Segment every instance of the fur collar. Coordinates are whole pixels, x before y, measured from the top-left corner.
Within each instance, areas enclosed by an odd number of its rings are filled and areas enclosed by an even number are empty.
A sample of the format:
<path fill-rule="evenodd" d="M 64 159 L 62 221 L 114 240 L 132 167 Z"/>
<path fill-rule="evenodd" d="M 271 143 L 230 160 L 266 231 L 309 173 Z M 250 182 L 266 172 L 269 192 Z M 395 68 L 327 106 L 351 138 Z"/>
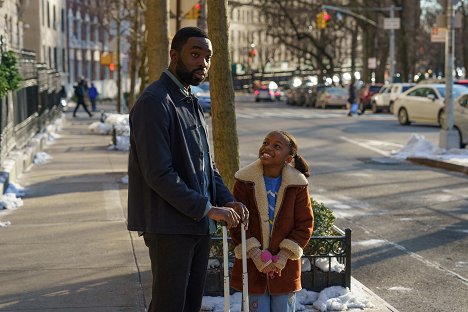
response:
<path fill-rule="evenodd" d="M 266 249 L 269 247 L 270 235 L 269 225 L 268 204 L 266 189 L 263 174 L 263 167 L 259 158 L 257 160 L 235 173 L 235 178 L 241 181 L 250 182 L 254 184 L 255 196 L 262 226 L 262 249 Z M 274 224 L 284 197 L 285 189 L 290 186 L 307 186 L 308 182 L 305 176 L 296 169 L 289 165 L 285 165 L 282 171 L 282 181 L 278 193 L 275 208 Z"/>

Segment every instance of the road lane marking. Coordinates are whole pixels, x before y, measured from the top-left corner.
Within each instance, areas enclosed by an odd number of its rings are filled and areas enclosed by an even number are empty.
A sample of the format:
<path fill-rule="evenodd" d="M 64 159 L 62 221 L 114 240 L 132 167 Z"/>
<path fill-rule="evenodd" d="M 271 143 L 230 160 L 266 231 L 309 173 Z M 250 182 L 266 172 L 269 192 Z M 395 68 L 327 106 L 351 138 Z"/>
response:
<path fill-rule="evenodd" d="M 404 146 L 403 145 L 394 143 L 374 140 L 358 140 L 360 141 L 355 140 L 345 137 L 340 137 L 340 138 L 348 142 L 362 147 L 373 151 L 379 154 L 387 157 L 391 157 L 393 152 L 394 152 L 394 149 L 400 149 Z M 391 149 L 389 150 L 382 150 L 382 148 L 385 149 Z"/>

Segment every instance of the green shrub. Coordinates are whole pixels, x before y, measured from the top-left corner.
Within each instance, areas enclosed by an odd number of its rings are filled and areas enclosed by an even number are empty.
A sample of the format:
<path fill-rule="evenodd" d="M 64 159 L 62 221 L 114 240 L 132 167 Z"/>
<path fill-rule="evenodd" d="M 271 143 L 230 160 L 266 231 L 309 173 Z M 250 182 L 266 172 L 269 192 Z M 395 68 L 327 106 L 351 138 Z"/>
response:
<path fill-rule="evenodd" d="M 9 91 L 18 89 L 21 81 L 22 80 L 17 67 L 17 63 L 16 54 L 11 51 L 5 51 L 7 52 L 2 52 L 1 56 L 0 69 L 0 98 L 6 95 L 7 92 Z"/>
<path fill-rule="evenodd" d="M 313 236 L 328 236 L 333 235 L 332 227 L 336 218 L 333 214 L 333 211 L 325 206 L 324 203 L 319 203 L 311 197 L 311 201 L 314 215 L 314 227 Z"/>

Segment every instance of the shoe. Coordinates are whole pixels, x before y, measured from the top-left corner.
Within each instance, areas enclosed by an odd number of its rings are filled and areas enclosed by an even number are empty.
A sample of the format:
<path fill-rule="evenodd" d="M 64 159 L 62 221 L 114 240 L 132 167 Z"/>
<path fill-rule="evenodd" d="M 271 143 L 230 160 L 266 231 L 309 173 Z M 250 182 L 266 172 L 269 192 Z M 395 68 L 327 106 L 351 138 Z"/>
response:
<path fill-rule="evenodd" d="M 347 116 L 352 117 L 352 113 L 348 113 Z"/>
<path fill-rule="evenodd" d="M 92 118 L 93 116 L 93 114 L 89 114 L 89 117 Z"/>

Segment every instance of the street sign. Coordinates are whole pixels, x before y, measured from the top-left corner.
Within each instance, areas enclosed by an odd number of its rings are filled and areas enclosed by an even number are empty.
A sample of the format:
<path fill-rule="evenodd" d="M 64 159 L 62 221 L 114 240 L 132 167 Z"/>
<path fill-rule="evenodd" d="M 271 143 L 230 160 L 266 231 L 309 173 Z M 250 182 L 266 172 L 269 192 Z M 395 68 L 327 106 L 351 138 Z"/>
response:
<path fill-rule="evenodd" d="M 377 65 L 377 61 L 376 57 L 372 57 L 368 58 L 368 68 L 371 69 L 376 69 Z"/>
<path fill-rule="evenodd" d="M 384 18 L 384 29 L 390 30 L 393 29 L 400 29 L 400 18 Z"/>
<path fill-rule="evenodd" d="M 445 28 L 439 28 L 435 27 L 437 28 L 432 28 L 431 35 L 431 42 L 440 43 L 445 43 L 446 39 L 446 33 L 447 29 Z"/>

